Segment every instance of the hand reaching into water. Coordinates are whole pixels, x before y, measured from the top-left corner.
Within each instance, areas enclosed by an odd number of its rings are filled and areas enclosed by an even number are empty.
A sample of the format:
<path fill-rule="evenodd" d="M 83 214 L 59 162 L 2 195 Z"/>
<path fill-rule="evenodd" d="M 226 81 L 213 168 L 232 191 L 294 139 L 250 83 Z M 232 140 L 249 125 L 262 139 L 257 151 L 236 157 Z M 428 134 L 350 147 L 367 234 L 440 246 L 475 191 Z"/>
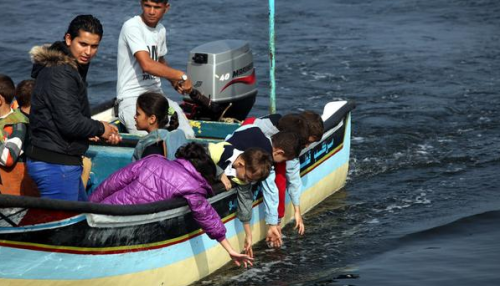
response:
<path fill-rule="evenodd" d="M 232 247 L 227 239 L 223 239 L 225 240 L 220 241 L 220 243 L 228 253 L 233 261 L 237 266 L 241 266 L 243 264 L 246 269 L 249 266 L 253 266 L 253 258 L 246 254 L 241 254 L 236 252 Z"/>
<path fill-rule="evenodd" d="M 267 231 L 266 241 L 269 247 L 275 248 L 279 248 L 281 247 L 283 243 L 282 241 L 281 232 L 278 226 L 276 225 L 269 225 L 268 232 Z"/>
<path fill-rule="evenodd" d="M 300 211 L 300 207 L 298 206 L 294 206 L 295 210 L 294 216 L 295 220 L 295 225 L 294 229 L 297 229 L 299 235 L 303 235 L 305 232 L 305 227 Z"/>
<path fill-rule="evenodd" d="M 253 258 L 252 240 L 252 237 L 246 236 L 244 244 L 244 253 L 246 253 L 249 257 Z"/>
<path fill-rule="evenodd" d="M 247 254 L 241 254 L 234 251 L 230 252 L 229 253 L 229 254 L 234 263 L 238 266 L 240 266 L 243 264 L 245 268 L 248 268 L 249 266 L 253 266 L 253 258 L 251 257 Z"/>

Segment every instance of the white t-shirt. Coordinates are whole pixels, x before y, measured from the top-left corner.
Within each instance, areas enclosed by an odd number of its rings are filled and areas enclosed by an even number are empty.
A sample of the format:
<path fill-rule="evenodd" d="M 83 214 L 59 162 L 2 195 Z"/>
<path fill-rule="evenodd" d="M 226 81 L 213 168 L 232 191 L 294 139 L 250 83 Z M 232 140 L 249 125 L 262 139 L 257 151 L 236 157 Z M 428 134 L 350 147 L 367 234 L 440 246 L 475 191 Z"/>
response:
<path fill-rule="evenodd" d="M 166 37 L 166 28 L 159 22 L 155 28 L 148 27 L 142 20 L 141 16 L 135 16 L 127 21 L 123 24 L 119 38 L 118 47 L 117 70 L 118 70 L 117 87 L 117 98 L 120 99 L 132 97 L 137 97 L 141 94 L 148 91 L 161 91 L 161 83 L 160 78 L 146 73 L 142 69 L 134 54 L 139 51 L 144 51 L 149 52 L 150 57 L 156 61 L 167 54 Z"/>

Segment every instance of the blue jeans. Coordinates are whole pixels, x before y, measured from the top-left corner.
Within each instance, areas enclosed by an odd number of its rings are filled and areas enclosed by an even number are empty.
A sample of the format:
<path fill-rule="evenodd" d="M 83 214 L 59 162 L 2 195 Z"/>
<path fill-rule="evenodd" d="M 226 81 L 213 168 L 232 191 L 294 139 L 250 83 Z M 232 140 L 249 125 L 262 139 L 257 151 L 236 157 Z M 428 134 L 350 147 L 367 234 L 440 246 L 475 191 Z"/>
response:
<path fill-rule="evenodd" d="M 28 174 L 35 182 L 42 198 L 58 199 L 72 201 L 87 201 L 87 196 L 81 178 L 83 167 L 81 166 L 52 164 L 40 161 L 34 161 L 28 158 L 27 163 Z"/>

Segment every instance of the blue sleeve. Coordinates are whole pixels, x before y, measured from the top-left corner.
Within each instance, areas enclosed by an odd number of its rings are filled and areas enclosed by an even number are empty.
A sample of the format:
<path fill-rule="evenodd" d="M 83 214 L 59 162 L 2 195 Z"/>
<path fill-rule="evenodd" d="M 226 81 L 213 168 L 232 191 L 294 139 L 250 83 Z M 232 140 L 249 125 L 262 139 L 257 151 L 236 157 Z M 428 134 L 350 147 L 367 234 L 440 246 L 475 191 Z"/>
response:
<path fill-rule="evenodd" d="M 187 140 L 185 134 L 182 129 L 178 129 L 170 132 L 167 144 L 167 159 L 170 160 L 174 160 L 176 159 L 175 154 L 177 152 L 178 148 L 182 146 L 187 143 Z"/>
<path fill-rule="evenodd" d="M 300 206 L 300 200 L 302 185 L 302 181 L 300 175 L 300 163 L 299 158 L 295 158 L 295 159 L 287 161 L 286 164 L 287 189 L 294 206 Z"/>
<path fill-rule="evenodd" d="M 278 216 L 279 194 L 278 189 L 275 182 L 275 171 L 273 166 L 269 175 L 262 183 L 262 188 L 264 200 L 265 216 L 265 220 L 266 224 L 277 225 L 278 223 Z"/>

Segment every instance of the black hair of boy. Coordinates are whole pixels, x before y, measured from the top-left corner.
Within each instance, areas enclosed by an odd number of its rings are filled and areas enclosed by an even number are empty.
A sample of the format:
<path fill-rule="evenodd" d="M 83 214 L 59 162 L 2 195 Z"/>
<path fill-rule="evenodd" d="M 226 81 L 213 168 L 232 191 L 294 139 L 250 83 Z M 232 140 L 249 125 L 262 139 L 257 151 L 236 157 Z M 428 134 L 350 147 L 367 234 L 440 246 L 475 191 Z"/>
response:
<path fill-rule="evenodd" d="M 300 115 L 304 117 L 306 121 L 309 126 L 309 136 L 313 137 L 315 141 L 320 141 L 323 135 L 324 131 L 324 123 L 320 115 L 313 111 L 307 110 L 300 113 Z"/>
<path fill-rule="evenodd" d="M 158 3 L 162 3 L 166 4 L 170 1 L 168 0 L 140 0 L 143 2 L 149 1 L 150 2 Z"/>
<path fill-rule="evenodd" d="M 72 20 L 68 27 L 66 34 L 69 34 L 71 39 L 74 39 L 79 36 L 80 30 L 94 34 L 98 35 L 102 40 L 103 32 L 103 28 L 99 20 L 92 15 L 79 15 Z"/>
<path fill-rule="evenodd" d="M 177 150 L 175 154 L 176 158 L 181 158 L 189 161 L 194 167 L 207 181 L 212 186 L 216 181 L 216 168 L 215 164 L 208 154 L 203 146 L 194 142 L 192 142 L 182 146 Z"/>
<path fill-rule="evenodd" d="M 301 147 L 304 148 L 308 144 L 310 134 L 309 130 L 309 126 L 306 121 L 306 119 L 298 114 L 291 113 L 285 115 L 280 118 L 276 126 L 279 131 L 291 131 L 297 133 L 299 137 Z"/>
<path fill-rule="evenodd" d="M 11 104 L 14 98 L 15 92 L 15 86 L 13 81 L 10 77 L 6 75 L 0 74 L 0 95 L 3 96 L 3 97 L 7 104 Z"/>
<path fill-rule="evenodd" d="M 296 158 L 300 155 L 301 147 L 299 136 L 297 133 L 290 131 L 280 131 L 271 137 L 273 148 L 278 148 L 284 150 L 284 156 L 289 160 Z"/>
<path fill-rule="evenodd" d="M 31 98 L 33 90 L 35 84 L 35 80 L 31 79 L 27 79 L 29 80 L 24 80 L 19 83 L 18 84 L 15 90 L 15 96 L 18 103 L 20 107 L 29 107 L 31 104 Z"/>
<path fill-rule="evenodd" d="M 273 163 L 273 159 L 271 155 L 263 149 L 261 148 L 252 147 L 247 149 L 240 155 L 245 163 L 245 170 L 250 172 L 252 174 L 255 181 L 259 181 L 263 180 L 268 177 Z"/>

